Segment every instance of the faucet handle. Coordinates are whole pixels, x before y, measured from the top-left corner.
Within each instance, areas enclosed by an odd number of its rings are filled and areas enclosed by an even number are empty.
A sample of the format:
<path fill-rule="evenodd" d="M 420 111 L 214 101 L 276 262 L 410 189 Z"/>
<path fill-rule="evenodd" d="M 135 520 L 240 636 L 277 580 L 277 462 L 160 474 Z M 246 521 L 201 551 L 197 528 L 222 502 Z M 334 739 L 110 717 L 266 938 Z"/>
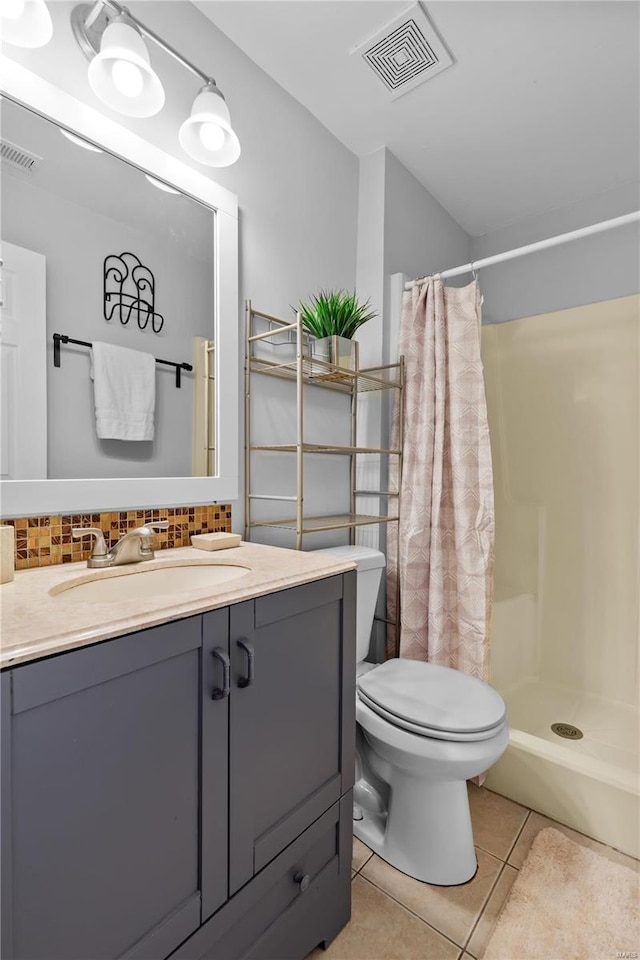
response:
<path fill-rule="evenodd" d="M 135 529 L 132 532 L 143 538 L 151 538 L 153 534 L 153 530 L 166 530 L 169 526 L 169 520 L 159 520 L 157 521 L 148 521 L 142 526 Z"/>
<path fill-rule="evenodd" d="M 77 539 L 87 536 L 93 536 L 95 540 L 90 557 L 105 557 L 107 554 L 107 550 L 103 532 L 100 528 L 87 527 L 85 528 L 72 528 L 72 536 Z"/>
<path fill-rule="evenodd" d="M 153 530 L 164 530 L 169 528 L 169 520 L 147 521 L 143 526 L 142 526 L 130 532 L 139 538 L 140 546 L 140 559 L 154 559 L 153 540 Z"/>

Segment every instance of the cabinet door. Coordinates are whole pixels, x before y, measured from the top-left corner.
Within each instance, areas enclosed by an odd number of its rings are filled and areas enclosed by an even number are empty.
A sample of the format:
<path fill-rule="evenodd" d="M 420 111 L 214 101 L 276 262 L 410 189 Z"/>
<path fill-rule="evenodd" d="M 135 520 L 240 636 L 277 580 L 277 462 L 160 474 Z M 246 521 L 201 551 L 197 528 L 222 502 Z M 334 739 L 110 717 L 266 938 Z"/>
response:
<path fill-rule="evenodd" d="M 232 678 L 230 705 L 230 894 L 234 893 L 288 845 L 353 785 L 353 766 L 355 675 L 355 576 L 349 575 L 329 578 L 232 607 L 230 626 Z"/>
<path fill-rule="evenodd" d="M 44 958 L 51 960 L 116 960 L 165 956 L 198 926 L 200 912 L 198 869 L 199 666 L 201 642 L 201 617 L 194 617 L 13 669 L 11 676 L 11 728 L 5 752 L 9 782 L 3 782 L 3 795 L 11 810 L 10 844 L 2 846 L 11 893 L 10 920 L 13 941 L 4 955 L 8 959 Z"/>

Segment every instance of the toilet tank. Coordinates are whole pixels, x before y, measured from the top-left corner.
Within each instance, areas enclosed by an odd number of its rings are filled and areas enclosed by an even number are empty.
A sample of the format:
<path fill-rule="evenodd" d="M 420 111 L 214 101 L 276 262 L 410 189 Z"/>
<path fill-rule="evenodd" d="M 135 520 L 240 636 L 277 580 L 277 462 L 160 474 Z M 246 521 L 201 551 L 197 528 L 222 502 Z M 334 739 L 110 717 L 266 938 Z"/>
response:
<path fill-rule="evenodd" d="M 357 564 L 357 597 L 356 630 L 357 635 L 356 650 L 356 663 L 364 660 L 368 654 L 373 620 L 382 572 L 386 564 L 386 560 L 383 553 L 372 548 L 354 545 L 336 547 L 323 549 L 314 552 L 331 554 L 343 560 L 350 560 Z"/>

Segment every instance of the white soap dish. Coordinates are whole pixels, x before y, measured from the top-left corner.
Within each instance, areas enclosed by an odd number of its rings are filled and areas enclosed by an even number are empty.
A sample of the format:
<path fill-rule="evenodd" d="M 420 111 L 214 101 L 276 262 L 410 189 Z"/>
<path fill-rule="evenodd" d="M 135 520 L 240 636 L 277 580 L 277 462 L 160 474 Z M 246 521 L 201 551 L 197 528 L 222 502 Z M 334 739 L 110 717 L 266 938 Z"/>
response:
<path fill-rule="evenodd" d="M 201 550 L 212 551 L 236 547 L 240 545 L 241 541 L 241 535 L 223 532 L 217 532 L 213 533 L 192 535 L 190 539 L 193 547 Z"/>

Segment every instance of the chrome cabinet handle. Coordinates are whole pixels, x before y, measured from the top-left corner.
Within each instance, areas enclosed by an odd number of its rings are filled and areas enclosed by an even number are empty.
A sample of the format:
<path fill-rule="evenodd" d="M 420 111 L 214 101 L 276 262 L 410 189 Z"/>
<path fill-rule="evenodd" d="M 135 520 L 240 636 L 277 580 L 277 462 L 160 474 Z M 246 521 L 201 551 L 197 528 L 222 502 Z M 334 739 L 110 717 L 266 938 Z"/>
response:
<path fill-rule="evenodd" d="M 300 888 L 300 892 L 303 893 L 307 890 L 311 882 L 311 878 L 309 874 L 303 874 L 300 870 L 294 875 L 293 879 L 295 883 L 299 884 Z"/>
<path fill-rule="evenodd" d="M 212 700 L 218 700 L 228 697 L 230 692 L 230 678 L 231 670 L 229 657 L 225 651 L 218 647 L 214 647 L 211 652 L 213 657 L 221 662 L 223 666 L 223 684 L 222 688 L 214 688 L 212 692 Z"/>
<path fill-rule="evenodd" d="M 254 650 L 251 644 L 244 638 L 237 640 L 237 646 L 241 648 L 247 655 L 247 672 L 246 677 L 243 677 L 238 680 L 238 687 L 243 688 L 247 687 L 253 683 L 254 679 Z"/>

